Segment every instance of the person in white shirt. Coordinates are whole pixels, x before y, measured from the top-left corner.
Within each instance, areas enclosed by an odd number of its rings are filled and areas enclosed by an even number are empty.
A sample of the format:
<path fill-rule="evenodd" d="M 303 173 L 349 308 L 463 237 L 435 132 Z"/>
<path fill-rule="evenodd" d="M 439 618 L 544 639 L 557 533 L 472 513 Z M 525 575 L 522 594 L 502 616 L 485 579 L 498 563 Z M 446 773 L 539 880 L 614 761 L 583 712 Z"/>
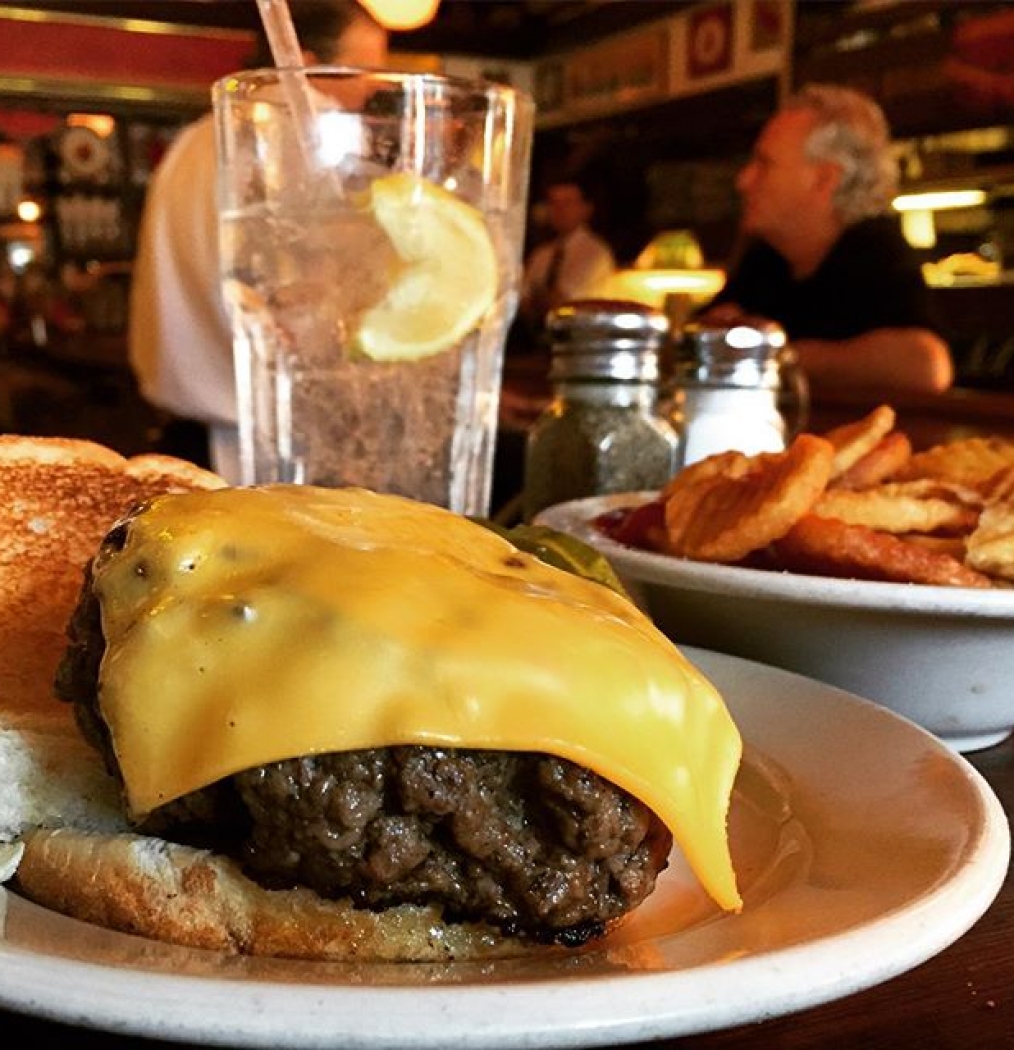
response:
<path fill-rule="evenodd" d="M 555 234 L 552 239 L 533 250 L 526 263 L 522 282 L 520 312 L 529 326 L 536 329 L 541 326 L 547 313 L 563 303 L 577 299 L 592 297 L 617 268 L 610 246 L 589 227 L 594 209 L 591 197 L 579 180 L 566 179 L 550 184 L 546 191 L 547 219 Z"/>
<path fill-rule="evenodd" d="M 231 483 L 239 483 L 238 429 L 231 328 L 220 288 L 216 194 L 217 158 L 213 118 L 210 112 L 183 130 L 173 142 L 153 176 L 146 197 L 132 279 L 129 324 L 129 359 L 144 399 L 171 414 L 181 430 L 207 427 L 209 451 L 166 440 L 159 450 L 201 460 L 203 451 L 213 469 Z M 384 66 L 387 58 L 387 33 L 355 0 L 337 0 L 326 6 L 292 5 L 293 21 L 308 64 L 321 62 L 373 67 Z M 251 65 L 272 65 L 270 54 L 263 40 Z"/>

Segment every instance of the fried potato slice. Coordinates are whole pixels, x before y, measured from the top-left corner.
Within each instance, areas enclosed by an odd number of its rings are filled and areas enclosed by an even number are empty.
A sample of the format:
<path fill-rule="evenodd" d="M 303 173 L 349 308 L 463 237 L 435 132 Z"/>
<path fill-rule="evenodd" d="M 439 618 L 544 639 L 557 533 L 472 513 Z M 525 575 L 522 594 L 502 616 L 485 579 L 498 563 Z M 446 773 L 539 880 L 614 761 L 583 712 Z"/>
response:
<path fill-rule="evenodd" d="M 813 509 L 817 515 L 890 533 L 966 532 L 974 528 L 984 501 L 976 490 L 959 485 L 930 479 L 920 479 L 908 482 L 890 482 L 860 491 L 830 489 L 821 496 Z"/>
<path fill-rule="evenodd" d="M 872 449 L 846 470 L 831 480 L 830 487 L 857 490 L 868 488 L 888 480 L 904 467 L 911 456 L 913 451 L 910 439 L 904 432 L 895 430 L 889 433 Z"/>
<path fill-rule="evenodd" d="M 1014 464 L 1014 443 L 997 437 L 974 437 L 935 446 L 930 449 L 914 454 L 897 476 L 898 480 L 929 478 L 949 481 L 972 487 L 981 487 L 1001 470 Z"/>
<path fill-rule="evenodd" d="M 694 490 L 703 482 L 721 478 L 729 479 L 743 477 L 751 468 L 751 459 L 744 453 L 737 451 L 727 451 L 709 456 L 686 467 L 673 476 L 661 491 L 661 499 L 665 501 L 684 492 Z"/>
<path fill-rule="evenodd" d="M 965 561 L 973 569 L 1010 581 L 1014 581 L 1014 500 L 991 503 L 982 513 L 977 527 L 967 539 Z"/>
<path fill-rule="evenodd" d="M 952 556 L 864 526 L 808 514 L 795 524 L 783 538 L 774 544 L 776 556 L 784 569 L 802 573 L 865 580 L 983 588 L 992 587 L 990 578 L 970 568 Z"/>
<path fill-rule="evenodd" d="M 749 457 L 739 453 L 723 453 L 692 465 L 675 477 L 668 487 L 665 505 L 666 551 L 674 555 L 712 562 L 737 562 L 784 535 L 800 517 L 810 510 L 828 483 L 834 457 L 832 444 L 814 435 L 801 433 L 783 453 L 764 453 Z"/>
<path fill-rule="evenodd" d="M 829 430 L 822 436 L 834 447 L 834 461 L 832 471 L 832 479 L 842 475 L 876 447 L 894 428 L 896 420 L 896 414 L 893 408 L 887 405 L 881 405 L 861 419 Z"/>
<path fill-rule="evenodd" d="M 940 536 L 917 533 L 907 533 L 898 536 L 907 543 L 916 544 L 926 549 L 939 553 L 945 553 L 961 562 L 965 562 L 967 534 L 948 536 Z"/>
<path fill-rule="evenodd" d="M 1014 502 L 1014 464 L 996 472 L 984 483 L 980 487 L 987 503 L 1006 501 Z"/>

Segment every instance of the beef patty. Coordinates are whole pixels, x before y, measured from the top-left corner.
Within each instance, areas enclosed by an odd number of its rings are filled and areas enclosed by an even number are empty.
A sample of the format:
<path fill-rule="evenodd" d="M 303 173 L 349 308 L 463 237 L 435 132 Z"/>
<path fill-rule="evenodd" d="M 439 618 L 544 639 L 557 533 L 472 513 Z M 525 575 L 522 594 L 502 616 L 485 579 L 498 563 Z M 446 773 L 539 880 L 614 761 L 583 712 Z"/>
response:
<path fill-rule="evenodd" d="M 486 920 L 511 933 L 574 944 L 600 933 L 603 925 L 634 907 L 651 892 L 671 846 L 670 832 L 646 806 L 600 776 L 569 761 L 540 753 L 401 746 L 295 758 L 244 771 L 154 810 L 140 827 L 141 831 L 216 849 L 237 859 L 250 876 L 267 887 L 309 886 L 325 897 L 348 897 L 363 907 L 382 908 L 402 903 L 441 904 L 450 918 Z M 69 629 L 70 643 L 57 678 L 57 694 L 74 704 L 79 724 L 116 776 L 119 772 L 109 735 L 97 706 L 98 673 L 104 647 L 98 603 L 88 576 Z M 125 524 L 106 537 L 113 549 L 123 545 Z"/>

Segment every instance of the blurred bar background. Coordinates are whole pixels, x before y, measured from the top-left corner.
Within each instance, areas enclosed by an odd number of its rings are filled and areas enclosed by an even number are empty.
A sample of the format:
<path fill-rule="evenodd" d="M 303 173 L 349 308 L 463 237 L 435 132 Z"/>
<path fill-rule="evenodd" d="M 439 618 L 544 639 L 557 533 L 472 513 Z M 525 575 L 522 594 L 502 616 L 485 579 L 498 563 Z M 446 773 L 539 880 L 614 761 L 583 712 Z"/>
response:
<path fill-rule="evenodd" d="M 738 204 L 734 181 L 761 126 L 787 90 L 810 80 L 858 86 L 878 99 L 890 120 L 904 175 L 905 234 L 918 249 L 957 368 L 957 387 L 944 395 L 898 403 L 900 423 L 920 445 L 972 432 L 1014 434 L 1014 9 L 1007 3 L 745 0 L 698 3 L 627 0 L 445 0 L 425 27 L 392 34 L 392 65 L 506 81 L 535 95 L 539 110 L 532 178 L 529 247 L 541 237 L 540 191 L 559 171 L 581 168 L 597 188 L 596 226 L 613 248 L 621 268 L 614 292 L 681 312 L 720 285 L 735 238 Z M 208 107 L 211 81 L 245 64 L 257 18 L 255 3 L 196 0 L 37 2 L 0 6 L 0 430 L 93 437 L 128 453 L 150 448 L 163 421 L 137 394 L 126 359 L 126 313 L 137 227 L 148 180 L 176 132 Z M 501 496 L 514 486 L 517 446 L 547 393 L 541 356 L 509 355 L 504 386 Z M 844 393 L 814 406 L 814 425 L 832 425 L 866 410 L 861 396 Z"/>

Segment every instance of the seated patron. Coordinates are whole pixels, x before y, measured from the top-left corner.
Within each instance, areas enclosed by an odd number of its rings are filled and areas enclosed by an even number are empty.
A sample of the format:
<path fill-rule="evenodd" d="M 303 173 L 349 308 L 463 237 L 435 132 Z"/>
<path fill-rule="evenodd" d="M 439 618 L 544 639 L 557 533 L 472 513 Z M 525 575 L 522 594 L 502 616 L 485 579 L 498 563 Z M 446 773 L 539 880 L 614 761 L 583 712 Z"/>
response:
<path fill-rule="evenodd" d="M 885 115 L 873 101 L 852 89 L 812 84 L 795 95 L 768 121 L 736 183 L 742 199 L 742 254 L 732 268 L 726 284 L 700 318 L 724 325 L 744 315 L 762 316 L 783 325 L 797 352 L 802 367 L 816 392 L 846 386 L 933 394 L 947 390 L 954 380 L 949 347 L 935 331 L 928 294 L 917 256 L 905 240 L 890 204 L 897 190 L 898 174 Z"/>
<path fill-rule="evenodd" d="M 546 193 L 547 220 L 553 232 L 553 237 L 533 250 L 526 261 L 522 283 L 520 308 L 522 317 L 533 331 L 540 329 L 548 312 L 565 302 L 594 296 L 599 288 L 615 271 L 616 263 L 609 245 L 591 229 L 590 223 L 594 212 L 594 204 L 589 193 L 579 180 L 566 179 L 549 184 Z"/>

